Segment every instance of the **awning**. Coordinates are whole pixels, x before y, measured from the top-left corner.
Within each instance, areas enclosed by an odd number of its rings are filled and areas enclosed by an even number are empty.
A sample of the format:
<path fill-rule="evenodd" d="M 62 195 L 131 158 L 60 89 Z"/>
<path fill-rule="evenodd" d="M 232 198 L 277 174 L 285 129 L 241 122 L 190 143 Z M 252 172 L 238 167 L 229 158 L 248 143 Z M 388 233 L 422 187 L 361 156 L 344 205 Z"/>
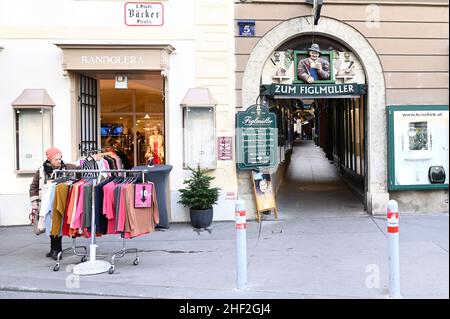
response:
<path fill-rule="evenodd" d="M 55 105 L 54 101 L 51 98 L 45 89 L 24 89 L 23 91 L 15 101 L 11 105 L 15 108 L 23 108 L 50 107 L 54 107 Z"/>
<path fill-rule="evenodd" d="M 216 101 L 211 94 L 208 88 L 190 88 L 187 92 L 185 96 L 180 104 L 183 107 L 211 107 L 217 105 Z"/>

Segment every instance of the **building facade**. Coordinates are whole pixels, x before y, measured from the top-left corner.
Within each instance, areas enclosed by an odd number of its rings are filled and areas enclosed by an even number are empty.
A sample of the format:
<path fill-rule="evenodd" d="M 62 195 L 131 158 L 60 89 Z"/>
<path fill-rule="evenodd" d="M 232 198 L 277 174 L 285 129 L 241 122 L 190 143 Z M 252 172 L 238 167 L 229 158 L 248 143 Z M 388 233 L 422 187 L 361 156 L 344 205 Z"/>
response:
<path fill-rule="evenodd" d="M 182 183 L 191 173 L 186 167 L 200 161 L 216 178 L 213 183 L 221 188 L 219 203 L 215 210 L 215 219 L 233 219 L 234 198 L 236 191 L 235 164 L 229 159 L 217 159 L 217 138 L 233 138 L 235 109 L 234 92 L 234 50 L 233 23 L 234 5 L 231 1 L 201 0 L 169 0 L 132 2 L 112 0 L 86 1 L 74 0 L 52 1 L 25 1 L 18 2 L 0 1 L 0 69 L 3 76 L 0 81 L 1 127 L 4 144 L 4 155 L 1 160 L 0 225 L 27 224 L 30 209 L 28 191 L 33 173 L 45 159 L 44 152 L 47 147 L 54 146 L 62 150 L 64 162 L 75 162 L 87 156 L 86 152 L 95 149 L 104 150 L 106 146 L 119 149 L 125 154 L 130 166 L 146 165 L 148 159 L 146 154 L 153 128 L 157 127 L 164 138 L 159 140 L 158 163 L 172 166 L 165 195 L 169 221 L 189 221 L 188 210 L 177 204 Z M 205 105 L 201 105 L 202 100 L 188 100 L 191 88 L 205 88 L 209 99 Z"/>
<path fill-rule="evenodd" d="M 86 151 L 114 147 L 124 152 L 130 166 L 147 165 L 147 150 L 155 127 L 161 136 L 158 162 L 172 167 L 165 195 L 169 221 L 189 221 L 188 210 L 178 204 L 180 187 L 191 172 L 186 167 L 200 164 L 215 177 L 213 184 L 221 188 L 219 202 L 214 208 L 214 220 L 233 220 L 236 196 L 245 200 L 249 218 L 255 217 L 256 203 L 253 170 L 241 169 L 237 124 L 238 115 L 261 103 L 276 115 L 277 144 L 272 151 L 274 166 L 261 172 L 270 177 L 275 194 L 282 182 L 288 165 L 296 131 L 314 140 L 360 198 L 369 213 L 384 214 L 386 201 L 396 199 L 404 212 L 448 212 L 448 1 L 319 1 L 287 0 L 170 0 L 129 2 L 121 0 L 103 0 L 23 1 L 17 2 L 0 0 L 0 115 L 4 154 L 1 158 L 0 225 L 27 224 L 29 211 L 28 190 L 33 173 L 44 160 L 44 150 L 50 146 L 61 148 L 66 162 L 75 162 L 87 156 Z M 324 65 L 330 65 L 328 78 L 319 80 L 319 85 L 308 85 L 301 76 L 302 64 L 313 44 L 319 45 Z M 436 178 L 430 178 L 434 169 Z"/>
<path fill-rule="evenodd" d="M 236 54 L 236 105 L 238 110 L 244 110 L 263 97 L 265 104 L 280 116 L 288 127 L 298 125 L 292 121 L 305 121 L 305 115 L 312 103 L 316 118 L 310 117 L 308 122 L 315 121 L 314 132 L 304 124 L 304 131 L 310 134 L 360 197 L 369 213 L 384 215 L 388 199 L 396 199 L 404 212 L 437 212 L 448 211 L 448 137 L 448 106 L 448 1 L 319 1 L 314 8 L 314 1 L 280 0 L 235 0 Z M 313 43 L 318 44 L 330 64 L 330 81 L 320 81 L 336 93 L 334 86 L 349 83 L 364 86 L 364 92 L 356 95 L 327 95 L 323 92 L 307 94 L 299 92 L 309 85 L 299 78 L 301 54 L 306 54 Z M 280 164 L 270 171 L 275 190 L 282 181 L 285 169 L 289 162 L 290 142 L 285 134 L 283 142 L 279 140 Z M 251 206 L 254 201 L 251 172 L 241 170 L 238 174 L 239 193 Z M 440 184 L 429 176 L 432 168 L 446 173 Z M 267 95 L 261 94 L 262 87 L 280 87 Z M 417 116 L 408 122 L 393 119 L 400 116 Z M 251 31 L 244 33 L 238 30 L 243 26 Z M 430 144 L 418 147 L 420 140 Z M 253 205 L 248 211 L 256 210 Z"/>

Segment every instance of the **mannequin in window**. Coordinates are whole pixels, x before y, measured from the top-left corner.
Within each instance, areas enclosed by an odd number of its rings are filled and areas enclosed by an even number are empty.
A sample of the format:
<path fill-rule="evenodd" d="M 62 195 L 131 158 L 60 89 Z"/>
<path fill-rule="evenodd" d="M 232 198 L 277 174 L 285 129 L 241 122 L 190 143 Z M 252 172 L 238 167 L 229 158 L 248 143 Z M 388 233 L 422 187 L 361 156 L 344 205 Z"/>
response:
<path fill-rule="evenodd" d="M 145 156 L 145 160 L 148 162 L 149 158 L 153 155 L 153 164 L 157 165 L 159 164 L 163 164 L 164 162 L 164 138 L 160 131 L 160 130 L 159 126 L 154 126 L 151 131 L 151 134 L 148 140 L 148 144 L 146 150 Z"/>

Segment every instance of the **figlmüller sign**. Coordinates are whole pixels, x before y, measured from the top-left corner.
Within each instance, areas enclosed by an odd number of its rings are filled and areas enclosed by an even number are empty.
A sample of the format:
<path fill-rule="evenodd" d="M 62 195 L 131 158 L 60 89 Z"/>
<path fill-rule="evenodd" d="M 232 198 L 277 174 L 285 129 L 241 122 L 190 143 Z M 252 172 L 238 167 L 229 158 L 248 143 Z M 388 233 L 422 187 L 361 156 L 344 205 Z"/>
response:
<path fill-rule="evenodd" d="M 278 134 L 276 113 L 269 112 L 268 108 L 262 105 L 252 105 L 245 111 L 236 113 L 236 146 L 237 166 L 239 170 L 244 170 L 266 168 L 277 166 Z"/>
<path fill-rule="evenodd" d="M 162 26 L 164 22 L 164 8 L 162 3 L 158 2 L 126 2 L 124 6 L 125 24 L 128 26 Z"/>

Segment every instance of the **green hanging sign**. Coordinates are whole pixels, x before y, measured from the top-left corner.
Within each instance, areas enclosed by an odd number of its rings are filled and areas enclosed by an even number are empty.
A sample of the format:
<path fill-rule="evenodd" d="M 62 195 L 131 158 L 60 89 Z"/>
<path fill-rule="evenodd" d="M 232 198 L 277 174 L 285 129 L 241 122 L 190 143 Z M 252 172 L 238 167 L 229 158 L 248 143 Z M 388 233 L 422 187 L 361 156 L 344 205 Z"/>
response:
<path fill-rule="evenodd" d="M 278 131 L 276 126 L 277 122 L 276 114 L 269 111 L 267 107 L 260 105 L 252 105 L 245 111 L 236 113 L 236 148 L 237 169 L 241 170 L 267 168 L 273 167 L 277 165 Z"/>
<path fill-rule="evenodd" d="M 366 93 L 366 89 L 365 85 L 356 83 L 347 83 L 343 84 L 279 84 L 263 85 L 263 95 L 292 97 L 315 98 L 334 98 L 363 95 Z"/>

